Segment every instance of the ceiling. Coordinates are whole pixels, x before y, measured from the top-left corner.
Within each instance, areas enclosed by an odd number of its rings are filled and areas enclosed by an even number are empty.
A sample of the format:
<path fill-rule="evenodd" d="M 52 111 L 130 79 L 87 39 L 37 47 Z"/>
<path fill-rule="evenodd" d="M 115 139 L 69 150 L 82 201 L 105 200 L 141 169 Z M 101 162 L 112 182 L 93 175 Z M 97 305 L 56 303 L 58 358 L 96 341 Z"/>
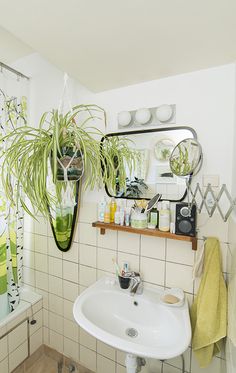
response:
<path fill-rule="evenodd" d="M 25 44 L 10 33 L 5 30 L 4 28 L 0 27 L 0 61 L 4 63 L 9 64 L 13 63 L 15 60 L 23 57 L 31 53 L 32 53 L 32 49 Z"/>
<path fill-rule="evenodd" d="M 17 5 L 8 0 L 0 0 L 0 25 L 62 70 L 66 71 L 89 89 L 96 92 L 201 69 L 229 63 L 236 60 L 236 0 L 231 0 L 98 0 L 68 0 L 64 1 L 54 0 L 23 0 Z"/>

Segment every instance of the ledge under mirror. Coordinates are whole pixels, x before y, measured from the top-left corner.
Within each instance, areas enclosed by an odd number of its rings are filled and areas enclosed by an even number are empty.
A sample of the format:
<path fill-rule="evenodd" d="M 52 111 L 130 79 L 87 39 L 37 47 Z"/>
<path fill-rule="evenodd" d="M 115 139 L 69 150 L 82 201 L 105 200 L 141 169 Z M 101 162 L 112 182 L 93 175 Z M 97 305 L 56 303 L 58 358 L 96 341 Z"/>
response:
<path fill-rule="evenodd" d="M 177 127 L 162 128 L 122 132 L 112 133 L 106 135 L 101 142 L 101 146 L 103 146 L 107 138 L 116 136 L 119 138 L 121 137 L 129 140 L 129 147 L 133 149 L 137 155 L 137 160 L 130 170 L 127 164 L 126 171 L 127 178 L 126 181 L 126 190 L 120 188 L 117 181 L 116 192 L 111 192 L 106 185 L 106 193 L 111 197 L 130 199 L 151 199 L 159 192 L 162 196 L 161 200 L 169 200 L 174 202 L 183 200 L 186 195 L 186 178 L 175 176 L 170 169 L 169 160 L 171 154 L 176 145 L 181 141 L 187 138 L 197 139 L 197 134 L 191 127 L 183 126 L 175 126 Z"/>

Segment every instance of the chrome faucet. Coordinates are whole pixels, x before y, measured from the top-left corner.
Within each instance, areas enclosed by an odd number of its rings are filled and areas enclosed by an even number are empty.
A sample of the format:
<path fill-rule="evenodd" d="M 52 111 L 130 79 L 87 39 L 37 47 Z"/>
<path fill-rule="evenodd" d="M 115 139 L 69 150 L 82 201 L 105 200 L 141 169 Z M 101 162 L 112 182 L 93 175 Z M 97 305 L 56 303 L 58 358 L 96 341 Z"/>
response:
<path fill-rule="evenodd" d="M 130 294 L 132 295 L 137 294 L 142 294 L 143 290 L 143 284 L 141 278 L 140 273 L 136 272 L 128 272 L 130 273 L 126 273 L 126 276 L 131 278 L 130 290 Z"/>

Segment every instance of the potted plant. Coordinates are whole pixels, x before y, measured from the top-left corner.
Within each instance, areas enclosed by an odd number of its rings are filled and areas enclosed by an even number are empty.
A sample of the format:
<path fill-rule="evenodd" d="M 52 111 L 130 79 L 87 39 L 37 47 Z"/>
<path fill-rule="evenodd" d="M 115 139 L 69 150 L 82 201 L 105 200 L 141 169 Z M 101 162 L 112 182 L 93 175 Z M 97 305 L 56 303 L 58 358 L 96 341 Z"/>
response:
<path fill-rule="evenodd" d="M 55 109 L 43 114 L 38 128 L 27 126 L 16 128 L 0 140 L 7 142 L 8 146 L 2 151 L 3 162 L 2 183 L 7 197 L 13 204 L 16 202 L 13 193 L 11 179 L 13 175 L 17 182 L 18 187 L 22 189 L 30 204 L 21 200 L 24 209 L 34 217 L 36 211 L 47 217 L 50 216 L 48 208 L 54 208 L 61 195 L 61 191 L 66 188 L 67 182 L 79 180 L 84 173 L 84 186 L 92 189 L 97 185 L 106 184 L 111 191 L 116 189 L 117 171 L 121 188 L 126 188 L 126 167 L 132 167 L 135 157 L 133 151 L 129 149 L 128 142 L 124 139 L 116 137 L 107 140 L 104 147 L 99 144 L 102 133 L 97 127 L 89 125 L 97 119 L 106 123 L 106 118 L 104 110 L 100 106 L 88 104 L 90 105 L 77 105 L 64 115 Z M 48 185 L 50 175 L 57 194 L 52 193 Z M 29 206 L 33 207 L 33 212 Z"/>

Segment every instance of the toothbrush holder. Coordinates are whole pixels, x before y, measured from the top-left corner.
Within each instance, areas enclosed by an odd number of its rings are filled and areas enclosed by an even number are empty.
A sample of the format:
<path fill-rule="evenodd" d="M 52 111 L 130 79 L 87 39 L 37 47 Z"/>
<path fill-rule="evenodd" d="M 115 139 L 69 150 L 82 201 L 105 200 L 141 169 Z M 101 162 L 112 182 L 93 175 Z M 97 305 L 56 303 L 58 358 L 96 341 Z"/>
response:
<path fill-rule="evenodd" d="M 126 277 L 118 276 L 120 287 L 123 289 L 128 289 L 129 287 L 131 278 L 130 277 Z"/>

